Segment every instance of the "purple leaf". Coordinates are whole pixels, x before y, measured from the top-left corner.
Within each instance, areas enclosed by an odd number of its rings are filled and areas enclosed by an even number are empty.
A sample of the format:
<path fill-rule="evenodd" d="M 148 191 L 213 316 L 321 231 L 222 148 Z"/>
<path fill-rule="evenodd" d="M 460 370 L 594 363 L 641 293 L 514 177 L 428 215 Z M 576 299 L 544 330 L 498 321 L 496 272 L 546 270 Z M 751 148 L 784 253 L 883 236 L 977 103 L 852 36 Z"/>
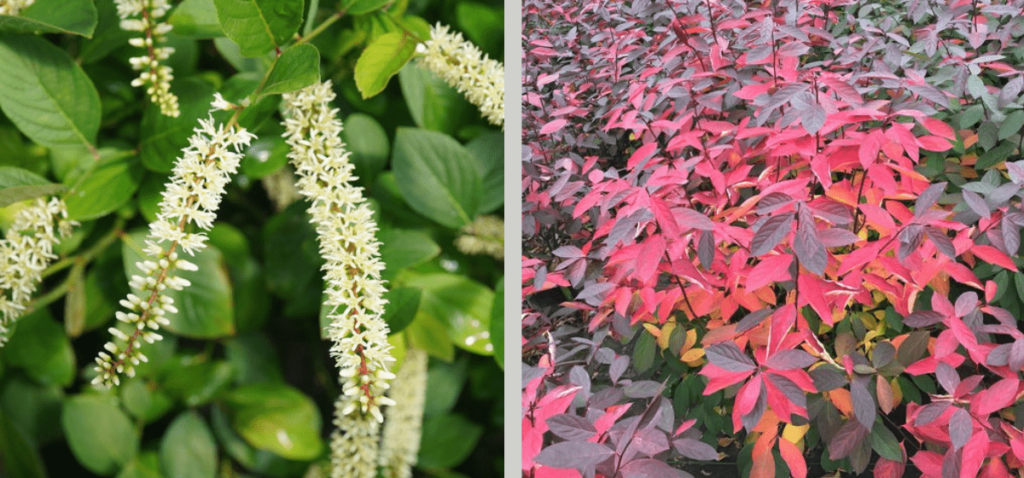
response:
<path fill-rule="evenodd" d="M 715 254 L 715 246 L 713 232 L 705 230 L 701 232 L 697 250 L 699 262 L 706 270 L 710 270 L 714 260 Z"/>
<path fill-rule="evenodd" d="M 944 362 L 938 362 L 936 369 L 936 376 L 940 384 L 949 394 L 953 394 L 960 382 L 960 377 L 953 367 Z"/>
<path fill-rule="evenodd" d="M 980 216 L 987 219 L 991 217 L 991 213 L 987 204 L 981 196 L 974 192 L 966 189 L 962 191 L 962 196 L 969 208 Z"/>
<path fill-rule="evenodd" d="M 905 318 L 903 322 L 906 326 L 917 328 L 930 326 L 942 322 L 944 317 L 941 313 L 929 310 L 922 311 L 917 311 L 912 313 Z"/>
<path fill-rule="evenodd" d="M 976 310 L 979 298 L 978 300 L 978 294 L 972 291 L 968 291 L 959 296 L 955 303 L 955 312 L 957 317 L 963 317 Z"/>
<path fill-rule="evenodd" d="M 1010 367 L 1011 371 L 1016 372 L 1024 368 L 1024 339 L 1017 339 L 1011 346 L 1007 365 Z"/>
<path fill-rule="evenodd" d="M 864 428 L 857 420 L 851 420 L 844 424 L 831 440 L 828 445 L 829 458 L 834 461 L 847 457 L 853 450 L 868 434 L 868 429 Z"/>
<path fill-rule="evenodd" d="M 667 436 L 665 432 L 654 428 L 647 428 L 636 433 L 631 442 L 630 447 L 641 454 L 649 457 L 653 457 L 658 454 L 669 449 L 669 445 Z"/>
<path fill-rule="evenodd" d="M 801 264 L 814 274 L 823 275 L 828 262 L 828 255 L 824 245 L 819 240 L 813 218 L 809 209 L 801 206 L 799 216 L 799 223 L 793 246 L 794 251 Z"/>
<path fill-rule="evenodd" d="M 618 356 L 611 362 L 609 374 L 613 384 L 615 384 L 626 370 L 630 361 L 629 356 L 625 355 Z"/>
<path fill-rule="evenodd" d="M 772 192 L 760 198 L 757 205 L 757 213 L 761 215 L 766 215 L 794 201 L 792 197 L 786 194 L 778 192 Z"/>
<path fill-rule="evenodd" d="M 827 392 L 845 386 L 848 382 L 845 373 L 831 367 L 823 366 L 812 370 L 808 373 L 811 375 L 815 389 L 819 392 Z"/>
<path fill-rule="evenodd" d="M 770 251 L 781 242 L 784 237 L 790 232 L 794 216 L 792 212 L 770 217 L 755 233 L 751 241 L 750 248 L 751 255 L 755 257 L 763 255 Z"/>
<path fill-rule="evenodd" d="M 1020 246 L 1020 229 L 1009 216 L 1004 216 L 1001 220 L 1001 231 L 1006 253 L 1011 256 L 1016 256 Z"/>
<path fill-rule="evenodd" d="M 569 468 L 580 469 L 594 466 L 613 456 L 615 452 L 606 446 L 601 444 L 583 441 L 572 441 L 556 443 L 543 449 L 535 458 L 536 463 L 555 468 Z"/>
<path fill-rule="evenodd" d="M 770 316 L 775 310 L 770 308 L 765 308 L 752 312 L 743 318 L 738 324 L 735 333 L 739 334 L 751 329 L 761 323 L 766 318 Z"/>
<path fill-rule="evenodd" d="M 809 134 L 814 135 L 819 131 L 826 121 L 827 113 L 821 105 L 816 103 L 810 103 L 805 109 L 801 111 L 801 122 L 804 128 Z"/>
<path fill-rule="evenodd" d="M 947 184 L 946 182 L 939 182 L 941 183 L 932 184 L 922 192 L 915 202 L 915 206 L 914 210 L 915 214 L 915 218 L 919 218 L 936 203 L 943 193 Z"/>
<path fill-rule="evenodd" d="M 873 426 L 876 415 L 876 404 L 873 396 L 867 389 L 862 380 L 854 380 L 851 384 L 851 399 L 857 421 L 868 430 Z"/>
<path fill-rule="evenodd" d="M 784 350 L 772 355 L 764 364 L 773 369 L 782 370 L 804 369 L 818 361 L 815 357 L 802 350 Z"/>
<path fill-rule="evenodd" d="M 769 113 L 773 110 L 787 103 L 793 98 L 809 89 L 810 85 L 803 83 L 792 83 L 782 87 L 770 97 L 769 101 L 761 108 L 761 112 L 758 116 Z"/>
<path fill-rule="evenodd" d="M 555 435 L 566 440 L 573 441 L 585 441 L 593 436 L 597 431 L 591 422 L 584 418 L 573 414 L 560 414 L 552 417 L 547 420 L 548 427 Z"/>
<path fill-rule="evenodd" d="M 734 342 L 730 341 L 711 345 L 705 348 L 705 353 L 709 361 L 714 365 L 725 370 L 733 372 L 741 372 L 755 369 L 757 367 L 752 360 L 740 350 Z"/>
<path fill-rule="evenodd" d="M 972 435 L 972 419 L 967 411 L 962 408 L 957 408 L 950 419 L 949 424 L 949 434 L 954 450 L 959 450 L 968 442 Z"/>
<path fill-rule="evenodd" d="M 955 248 L 952 242 L 946 234 L 940 230 L 930 226 L 923 229 L 925 233 L 939 251 L 952 259 L 956 259 L 956 253 Z"/>
<path fill-rule="evenodd" d="M 623 391 L 626 397 L 631 398 L 650 398 L 659 394 L 662 389 L 662 384 L 656 381 L 645 380 L 631 383 L 632 384 L 626 386 Z"/>
<path fill-rule="evenodd" d="M 674 449 L 681 455 L 690 459 L 704 461 L 717 461 L 719 457 L 715 448 L 701 441 L 687 438 L 680 438 L 672 442 Z"/>
<path fill-rule="evenodd" d="M 693 228 L 705 231 L 713 231 L 715 227 L 714 222 L 706 216 L 698 212 L 688 208 L 677 208 L 672 210 L 679 216 L 683 216 L 681 218 L 680 224 L 688 224 Z"/>
<path fill-rule="evenodd" d="M 986 364 L 993 366 L 1004 366 L 1008 365 L 1009 357 L 1013 344 L 1003 344 L 996 347 L 990 351 L 986 358 Z"/>
<path fill-rule="evenodd" d="M 918 413 L 914 421 L 915 426 L 923 426 L 932 422 L 941 416 L 951 404 L 951 402 L 942 401 L 940 402 L 934 402 L 924 406 Z"/>
<path fill-rule="evenodd" d="M 861 239 L 858 236 L 852 232 L 846 229 L 836 228 L 830 228 L 817 231 L 818 238 L 824 246 L 828 248 L 841 247 L 856 243 Z"/>
<path fill-rule="evenodd" d="M 678 478 L 686 475 L 683 471 L 673 468 L 661 460 L 652 459 L 646 458 L 631 461 L 618 470 L 621 474 L 622 478 Z"/>

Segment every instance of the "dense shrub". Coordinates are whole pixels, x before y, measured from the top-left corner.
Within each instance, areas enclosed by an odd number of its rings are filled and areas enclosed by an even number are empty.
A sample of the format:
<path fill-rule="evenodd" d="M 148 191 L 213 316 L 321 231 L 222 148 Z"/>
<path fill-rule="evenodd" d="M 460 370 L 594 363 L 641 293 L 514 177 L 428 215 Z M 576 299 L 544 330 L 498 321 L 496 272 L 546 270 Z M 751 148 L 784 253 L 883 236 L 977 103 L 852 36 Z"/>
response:
<path fill-rule="evenodd" d="M 503 95 L 501 2 L 390 0 L 0 0 L 0 336 L 0 477 L 99 476 L 170 478 L 344 476 L 352 478 L 487 475 L 501 469 L 502 428 L 501 365 L 501 212 Z"/>
<path fill-rule="evenodd" d="M 586 476 L 678 476 L 694 462 L 733 456 L 743 477 L 808 476 L 808 468 L 899 477 L 908 467 L 934 477 L 1010 476 L 1024 468 L 1019 372 L 1024 366 L 1024 337 L 1018 325 L 1024 298 L 1020 233 L 1023 172 L 1021 168 L 1024 2 L 902 0 L 881 2 L 684 0 L 611 2 L 526 0 L 524 7 L 523 258 L 524 315 L 523 476 L 564 476 L 567 468 Z"/>

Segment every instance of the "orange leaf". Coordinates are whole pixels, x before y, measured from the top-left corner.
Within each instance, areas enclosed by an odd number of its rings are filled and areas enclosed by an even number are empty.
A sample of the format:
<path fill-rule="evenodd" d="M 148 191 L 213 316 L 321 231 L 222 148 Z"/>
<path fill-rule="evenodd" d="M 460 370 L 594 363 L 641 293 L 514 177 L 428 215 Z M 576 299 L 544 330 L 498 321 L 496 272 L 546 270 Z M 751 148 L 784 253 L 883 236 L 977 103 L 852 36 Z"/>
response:
<path fill-rule="evenodd" d="M 775 478 L 775 466 L 773 454 L 770 451 L 774 443 L 775 435 L 764 434 L 756 441 L 752 454 L 753 466 L 751 472 L 750 478 Z"/>
<path fill-rule="evenodd" d="M 894 406 L 894 402 L 893 391 L 888 381 L 879 374 L 876 378 L 876 384 L 877 396 L 879 405 L 883 412 L 887 414 L 891 412 Z"/>
<path fill-rule="evenodd" d="M 779 447 L 781 456 L 788 466 L 793 478 L 806 478 L 807 474 L 807 466 L 804 458 L 802 454 L 796 446 L 787 440 L 779 440 Z"/>

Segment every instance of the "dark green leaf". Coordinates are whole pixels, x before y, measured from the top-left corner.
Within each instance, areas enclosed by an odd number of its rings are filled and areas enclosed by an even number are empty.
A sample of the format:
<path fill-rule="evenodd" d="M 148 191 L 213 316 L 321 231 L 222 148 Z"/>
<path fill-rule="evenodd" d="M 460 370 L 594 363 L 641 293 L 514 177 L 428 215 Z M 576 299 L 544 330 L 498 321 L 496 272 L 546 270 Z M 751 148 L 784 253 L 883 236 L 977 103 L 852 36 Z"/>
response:
<path fill-rule="evenodd" d="M 61 421 L 71 449 L 80 464 L 96 474 L 109 475 L 134 458 L 138 450 L 139 438 L 129 419 L 116 404 L 116 400 L 109 397 L 90 395 L 79 395 L 65 401 Z"/>
<path fill-rule="evenodd" d="M 491 313 L 490 326 L 491 341 L 494 346 L 494 358 L 503 370 L 504 355 L 504 275 L 499 280 L 496 286 L 494 300 Z"/>
<path fill-rule="evenodd" d="M 440 133 L 420 129 L 398 128 L 394 146 L 393 168 L 400 191 L 412 209 L 446 227 L 459 228 L 470 222 L 477 214 L 482 193 L 482 183 L 479 171 L 469 151 L 452 138 Z"/>
<path fill-rule="evenodd" d="M 196 39 L 209 39 L 223 36 L 223 31 L 218 20 L 216 8 L 213 0 L 185 0 L 178 5 L 170 16 L 168 22 L 173 28 L 175 34 Z"/>
<path fill-rule="evenodd" d="M 355 173 L 359 178 L 359 184 L 365 187 L 371 185 L 387 164 L 390 153 L 390 143 L 384 128 L 371 116 L 361 113 L 350 114 L 345 120 L 342 138 L 351 154 L 351 160 L 355 167 Z"/>
<path fill-rule="evenodd" d="M 74 352 L 62 326 L 55 321 L 45 308 L 17 319 L 16 327 L 9 344 L 5 347 L 8 364 L 25 370 L 31 378 L 42 384 L 56 384 L 67 386 L 73 381 L 76 369 Z"/>
<path fill-rule="evenodd" d="M 214 0 L 218 18 L 224 33 L 239 46 L 242 55 L 248 57 L 259 57 L 272 50 L 280 47 L 294 35 L 302 21 L 303 0 Z"/>
<path fill-rule="evenodd" d="M 482 178 L 482 192 L 479 213 L 483 214 L 495 211 L 504 204 L 504 135 L 496 132 L 490 132 L 479 136 L 468 143 L 466 147 L 474 157 Z"/>
<path fill-rule="evenodd" d="M 483 427 L 458 414 L 445 414 L 424 419 L 422 436 L 417 465 L 426 468 L 452 468 L 462 463 L 469 455 L 475 447 L 483 433 Z"/>
<path fill-rule="evenodd" d="M 96 168 L 81 175 L 68 175 L 65 180 L 71 189 L 65 198 L 69 219 L 80 221 L 95 219 L 109 214 L 127 203 L 139 187 L 142 181 L 144 170 L 138 159 L 131 152 L 104 148 L 100 151 L 101 159 L 95 164 Z"/>
<path fill-rule="evenodd" d="M 37 450 L 28 443 L 25 438 L 13 425 L 5 413 L 0 413 L 0 474 L 12 477 L 37 478 L 45 478 L 45 474 L 41 460 Z"/>
<path fill-rule="evenodd" d="M 62 388 L 57 385 L 39 385 L 17 374 L 7 379 L 0 394 L 0 405 L 9 418 L 11 422 L 24 436 L 29 443 L 39 446 L 49 443 L 61 436 L 60 416 L 64 394 Z"/>
<path fill-rule="evenodd" d="M 171 91 L 178 96 L 180 115 L 174 118 L 163 115 L 155 105 L 147 105 L 140 127 L 140 137 L 139 152 L 143 165 L 150 170 L 160 172 L 170 172 L 185 147 L 189 145 L 188 138 L 194 134 L 193 130 L 199 126 L 198 120 L 207 118 L 214 92 L 213 87 L 204 81 L 193 78 L 173 81 Z"/>
<path fill-rule="evenodd" d="M 415 288 L 410 288 L 400 287 L 389 290 L 385 293 L 385 299 L 389 302 L 382 317 L 388 324 L 390 334 L 395 334 L 405 329 L 413 320 L 418 310 L 422 296 L 422 290 Z"/>
<path fill-rule="evenodd" d="M 651 334 L 641 330 L 633 352 L 633 366 L 636 371 L 641 374 L 647 371 L 653 364 L 655 353 L 657 347 L 656 340 Z"/>
<path fill-rule="evenodd" d="M 877 423 L 873 428 L 870 437 L 871 448 L 882 457 L 892 461 L 903 462 L 903 453 L 898 441 L 893 433 L 881 423 Z"/>
<path fill-rule="evenodd" d="M 168 394 L 191 407 L 202 405 L 211 401 L 230 385 L 234 376 L 234 369 L 230 364 L 222 360 L 198 362 L 192 357 L 181 357 L 179 363 L 173 366 L 164 378 L 162 386 Z"/>
<path fill-rule="evenodd" d="M 160 461 L 165 475 L 171 477 L 215 478 L 217 470 L 217 449 L 213 436 L 205 422 L 193 412 L 189 411 L 181 414 L 173 421 L 161 440 L 160 447 Z"/>
<path fill-rule="evenodd" d="M 287 155 L 291 149 L 282 137 L 276 135 L 260 137 L 252 141 L 250 145 L 245 151 L 245 155 L 241 164 L 241 172 L 254 179 L 263 178 L 281 169 L 288 161 Z"/>
<path fill-rule="evenodd" d="M 17 16 L 0 15 L 0 31 L 35 34 L 42 33 L 61 33 L 78 35 L 91 38 L 97 25 L 97 11 L 91 0 L 36 0 L 33 4 L 26 8 Z"/>
<path fill-rule="evenodd" d="M 95 143 L 101 116 L 99 96 L 90 79 L 66 52 L 40 37 L 11 34 L 0 34 L 0 73 L 0 108 L 25 135 L 39 144 L 52 147 L 83 144 L 90 147 Z"/>
<path fill-rule="evenodd" d="M 386 87 L 391 77 L 400 71 L 411 58 L 415 52 L 417 41 L 412 36 L 402 32 L 391 32 L 383 35 L 376 39 L 362 52 L 355 66 L 355 81 L 363 99 L 375 96 Z"/>
<path fill-rule="evenodd" d="M 289 48 L 280 55 L 272 67 L 261 95 L 270 95 L 287 93 L 301 89 L 319 82 L 320 78 L 320 54 L 314 46 L 307 44 L 301 44 Z"/>
<path fill-rule="evenodd" d="M 161 389 L 157 385 L 137 376 L 124 382 L 119 388 L 120 393 L 124 407 L 131 415 L 147 423 L 151 422 L 163 416 L 174 404 L 171 398 Z"/>

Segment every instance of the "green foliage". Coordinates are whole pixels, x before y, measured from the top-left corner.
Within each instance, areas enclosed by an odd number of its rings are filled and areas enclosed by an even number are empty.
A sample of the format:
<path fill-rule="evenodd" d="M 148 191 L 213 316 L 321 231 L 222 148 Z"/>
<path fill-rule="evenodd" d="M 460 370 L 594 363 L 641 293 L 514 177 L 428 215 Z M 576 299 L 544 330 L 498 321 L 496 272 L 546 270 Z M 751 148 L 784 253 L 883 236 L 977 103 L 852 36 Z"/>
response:
<path fill-rule="evenodd" d="M 38 0 L 17 17 L 0 15 L 0 237 L 31 200 L 56 196 L 67 204 L 69 218 L 80 223 L 54 250 L 55 256 L 0 354 L 0 476 L 153 478 L 235 476 L 297 478 L 328 458 L 339 375 L 323 328 L 331 321 L 323 304 L 323 260 L 305 197 L 277 198 L 271 191 L 293 172 L 281 124 L 281 95 L 330 79 L 355 177 L 374 214 L 387 286 L 385 316 L 398 364 L 410 346 L 426 350 L 430 356 L 423 442 L 417 476 L 489 476 L 501 470 L 502 403 L 501 385 L 502 263 L 488 256 L 468 256 L 454 246 L 460 228 L 483 214 L 503 214 L 501 135 L 458 92 L 415 65 L 415 49 L 435 21 L 454 26 L 500 59 L 501 5 L 435 0 L 408 1 L 190 0 L 175 2 L 164 20 L 173 27 L 165 44 L 176 49 L 163 63 L 174 68 L 170 91 L 178 97 L 180 116 L 167 117 L 132 80 L 140 75 L 128 61 L 146 52 L 127 43 L 140 33 L 123 31 L 114 0 Z M 135 332 L 114 317 L 130 290 L 129 279 L 138 273 L 150 221 L 156 220 L 168 179 L 202 119 L 222 124 L 232 119 L 255 135 L 222 199 L 205 248 L 194 255 L 176 250 L 199 269 L 180 273 L 191 285 L 181 291 L 167 291 L 177 310 L 159 330 L 164 339 L 141 347 L 147 359 L 110 391 L 93 388 L 95 359 L 115 327 L 127 334 Z M 209 113 L 215 92 L 244 110 Z M 486 13 L 475 26 L 471 12 Z"/>

